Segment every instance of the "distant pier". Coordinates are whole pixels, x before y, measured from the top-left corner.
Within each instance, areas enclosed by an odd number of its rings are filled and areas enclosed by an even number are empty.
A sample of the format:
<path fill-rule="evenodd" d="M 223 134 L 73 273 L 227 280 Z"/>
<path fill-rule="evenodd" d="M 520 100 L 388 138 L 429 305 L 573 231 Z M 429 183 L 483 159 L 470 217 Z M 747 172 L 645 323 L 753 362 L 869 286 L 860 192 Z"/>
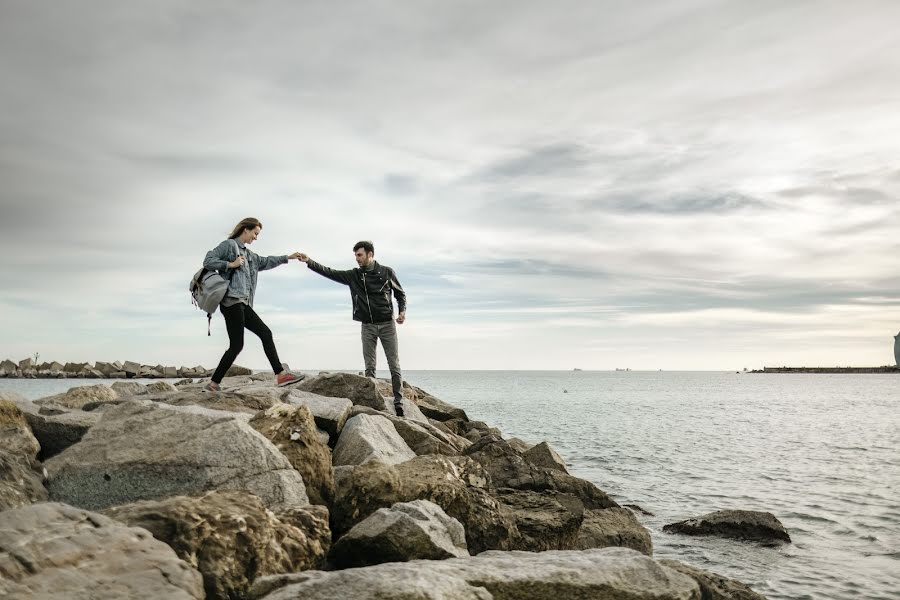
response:
<path fill-rule="evenodd" d="M 752 373 L 803 373 L 826 374 L 847 374 L 870 373 L 900 373 L 900 367 L 894 365 L 889 366 L 871 367 L 765 367 L 761 370 L 757 370 L 749 371 Z"/>

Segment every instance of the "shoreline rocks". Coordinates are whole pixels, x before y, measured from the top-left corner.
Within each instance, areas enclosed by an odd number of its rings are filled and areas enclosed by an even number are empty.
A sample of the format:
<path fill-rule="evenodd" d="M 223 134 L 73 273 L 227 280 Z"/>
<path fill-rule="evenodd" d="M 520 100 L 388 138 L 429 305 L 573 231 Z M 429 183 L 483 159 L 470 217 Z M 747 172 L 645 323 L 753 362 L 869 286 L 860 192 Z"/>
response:
<path fill-rule="evenodd" d="M 40 538 L 35 573 L 46 573 L 44 559 L 63 566 L 47 578 L 83 597 L 184 598 L 291 598 L 466 599 L 604 597 L 757 600 L 746 586 L 704 571 L 654 560 L 650 535 L 632 510 L 621 507 L 593 483 L 569 474 L 564 460 L 551 446 L 504 439 L 501 431 L 412 386 L 404 386 L 406 417 L 395 416 L 386 381 L 349 374 L 322 374 L 286 388 L 275 387 L 269 374 L 227 376 L 219 392 L 206 392 L 203 381 L 153 382 L 118 381 L 111 386 L 85 386 L 31 402 L 15 394 L 0 392 L 0 595 L 25 598 L 35 583 L 17 569 L 19 547 L 5 550 L 2 540 Z M 147 372 L 136 363 L 104 363 L 95 370 L 140 375 Z M 125 575 L 146 579 L 139 590 L 120 580 Z M 107 559 L 102 542 L 126 555 Z M 7 463 L 19 469 L 8 476 L 2 470 Z M 73 554 L 60 557 L 62 546 Z"/>
<path fill-rule="evenodd" d="M 116 361 L 111 363 L 102 361 L 64 364 L 56 362 L 36 364 L 33 359 L 29 358 L 16 363 L 8 359 L 0 361 L 0 378 L 21 379 L 25 378 L 30 379 L 129 379 L 133 378 L 166 379 L 209 377 L 214 371 L 201 366 L 189 367 L 181 367 L 157 365 L 147 365 L 131 361 L 120 362 Z M 250 375 L 252 370 L 234 364 L 226 375 Z"/>

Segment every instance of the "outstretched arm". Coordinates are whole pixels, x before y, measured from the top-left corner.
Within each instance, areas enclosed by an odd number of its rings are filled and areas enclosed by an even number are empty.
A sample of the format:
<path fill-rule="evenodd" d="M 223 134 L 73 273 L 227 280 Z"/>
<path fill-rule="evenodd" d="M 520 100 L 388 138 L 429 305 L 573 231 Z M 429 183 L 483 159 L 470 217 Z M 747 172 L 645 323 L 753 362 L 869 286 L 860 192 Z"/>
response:
<path fill-rule="evenodd" d="M 340 271 L 327 267 L 316 262 L 307 255 L 302 253 L 298 253 L 298 259 L 308 264 L 309 269 L 331 280 L 345 285 L 349 285 L 352 279 L 353 270 Z"/>

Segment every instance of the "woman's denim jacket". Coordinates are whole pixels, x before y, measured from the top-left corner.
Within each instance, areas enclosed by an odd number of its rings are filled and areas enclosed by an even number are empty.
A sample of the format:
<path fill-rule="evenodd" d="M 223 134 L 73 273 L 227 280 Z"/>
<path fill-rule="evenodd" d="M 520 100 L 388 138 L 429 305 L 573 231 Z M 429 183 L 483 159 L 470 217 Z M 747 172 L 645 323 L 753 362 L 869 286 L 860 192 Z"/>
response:
<path fill-rule="evenodd" d="M 246 300 L 249 305 L 253 305 L 258 272 L 276 267 L 288 263 L 288 255 L 274 256 L 260 256 L 253 252 L 237 239 L 226 239 L 206 254 L 203 265 L 206 269 L 218 271 L 223 278 L 230 279 L 229 286 L 226 296 Z M 244 266 L 234 269 L 228 268 L 228 263 L 234 261 L 237 257 L 238 248 L 245 259 Z"/>

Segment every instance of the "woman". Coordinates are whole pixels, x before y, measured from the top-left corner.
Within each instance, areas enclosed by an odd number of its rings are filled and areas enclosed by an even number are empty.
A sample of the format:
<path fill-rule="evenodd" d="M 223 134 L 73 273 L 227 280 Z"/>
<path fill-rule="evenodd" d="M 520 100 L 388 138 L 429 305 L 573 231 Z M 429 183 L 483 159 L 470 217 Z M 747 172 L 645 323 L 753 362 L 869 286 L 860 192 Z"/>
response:
<path fill-rule="evenodd" d="M 243 348 L 245 328 L 256 334 L 261 340 L 267 357 L 276 375 L 276 385 L 283 386 L 300 380 L 297 376 L 284 370 L 279 359 L 271 331 L 252 308 L 258 272 L 285 264 L 291 259 L 299 259 L 300 253 L 279 256 L 261 257 L 247 247 L 257 239 L 262 227 L 261 222 L 254 218 L 245 218 L 236 225 L 229 238 L 207 253 L 203 264 L 206 269 L 219 271 L 224 278 L 229 280 L 229 286 L 220 308 L 225 319 L 230 344 L 206 388 L 210 391 L 219 391 L 221 381 Z"/>

